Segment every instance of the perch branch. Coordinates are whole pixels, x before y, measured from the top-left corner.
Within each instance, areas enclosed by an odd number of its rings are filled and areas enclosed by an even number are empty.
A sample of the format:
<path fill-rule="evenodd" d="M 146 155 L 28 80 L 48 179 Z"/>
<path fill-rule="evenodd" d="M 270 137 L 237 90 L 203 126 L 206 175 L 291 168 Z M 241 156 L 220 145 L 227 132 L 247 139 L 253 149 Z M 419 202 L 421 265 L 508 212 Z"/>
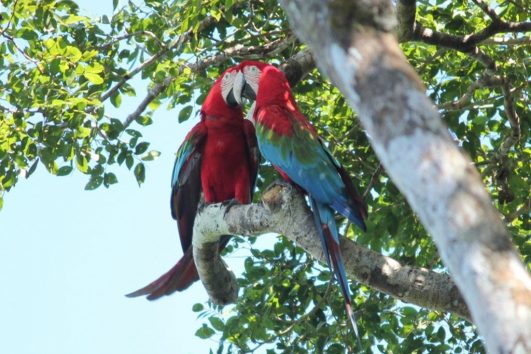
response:
<path fill-rule="evenodd" d="M 234 275 L 227 269 L 220 257 L 216 242 L 222 234 L 256 236 L 270 232 L 280 233 L 290 239 L 321 262 L 326 262 L 317 232 L 313 222 L 313 217 L 302 194 L 288 184 L 277 182 L 263 194 L 261 203 L 235 206 L 228 208 L 220 204 L 209 205 L 199 212 L 195 220 L 193 245 L 195 262 L 201 279 L 213 301 L 224 304 L 234 301 L 237 296 L 237 288 Z M 347 274 L 360 282 L 407 302 L 441 311 L 450 312 L 469 320 L 470 314 L 457 288 L 448 275 L 434 272 L 426 269 L 403 265 L 394 259 L 362 247 L 343 237 L 341 248 L 344 257 Z"/>

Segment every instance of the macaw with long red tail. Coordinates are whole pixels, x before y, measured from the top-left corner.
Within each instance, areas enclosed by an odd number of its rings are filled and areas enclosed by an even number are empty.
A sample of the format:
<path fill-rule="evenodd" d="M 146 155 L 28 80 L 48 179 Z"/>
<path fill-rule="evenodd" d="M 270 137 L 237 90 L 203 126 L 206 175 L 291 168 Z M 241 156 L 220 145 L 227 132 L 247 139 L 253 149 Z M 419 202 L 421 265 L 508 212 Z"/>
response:
<path fill-rule="evenodd" d="M 364 220 L 367 216 L 367 208 L 346 171 L 331 154 L 318 135 L 315 129 L 299 110 L 284 73 L 274 66 L 265 63 L 253 61 L 244 61 L 238 66 L 243 71 L 246 83 L 243 93 L 255 99 L 253 117 L 260 151 L 265 158 L 272 163 L 282 176 L 298 186 L 308 195 L 317 228 L 320 233 L 322 246 L 329 266 L 332 266 L 344 296 L 347 311 L 356 335 L 359 339 L 351 305 L 351 296 L 340 250 L 340 239 L 334 216 L 334 210 L 342 214 L 364 231 L 366 227 Z"/>
<path fill-rule="evenodd" d="M 242 72 L 232 68 L 224 72 L 213 85 L 202 106 L 200 122 L 191 130 L 178 150 L 172 177 L 171 209 L 172 217 L 176 220 L 184 255 L 173 268 L 145 287 L 126 296 L 133 297 L 147 295 L 148 300 L 154 300 L 177 291 L 182 291 L 198 280 L 198 274 L 194 263 L 192 251 L 192 238 L 194 221 L 202 195 L 206 203 L 213 203 L 229 201 L 236 201 L 242 204 L 250 203 L 257 175 L 259 160 L 258 148 L 253 124 L 244 118 L 241 106 L 241 92 L 244 82 Z M 219 246 L 221 251 L 229 241 L 230 236 L 222 236 Z"/>

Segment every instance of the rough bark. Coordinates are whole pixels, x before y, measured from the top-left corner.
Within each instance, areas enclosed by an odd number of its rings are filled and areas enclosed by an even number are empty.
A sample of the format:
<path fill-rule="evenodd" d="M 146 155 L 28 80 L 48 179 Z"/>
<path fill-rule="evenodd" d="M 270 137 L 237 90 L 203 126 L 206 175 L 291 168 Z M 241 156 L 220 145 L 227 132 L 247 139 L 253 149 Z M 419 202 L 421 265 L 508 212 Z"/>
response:
<path fill-rule="evenodd" d="M 309 45 L 318 66 L 342 92 L 351 106 L 358 112 L 361 121 L 371 139 L 373 147 L 390 176 L 408 200 L 433 238 L 444 261 L 467 302 L 474 322 L 485 339 L 487 350 L 492 353 L 531 352 L 531 278 L 512 245 L 507 231 L 492 203 L 472 162 L 454 144 L 433 105 L 425 95 L 425 90 L 422 83 L 401 52 L 396 39 L 391 32 L 395 26 L 395 17 L 389 1 L 293 0 L 281 0 L 281 4 L 286 11 L 293 28 L 300 39 Z"/>
<path fill-rule="evenodd" d="M 262 195 L 262 203 L 232 206 L 229 210 L 221 204 L 212 204 L 201 210 L 196 217 L 193 244 L 195 261 L 202 281 L 213 302 L 224 304 L 236 300 L 237 290 L 234 276 L 220 258 L 216 241 L 225 234 L 254 236 L 272 232 L 283 234 L 318 260 L 325 262 L 319 237 L 313 222 L 313 217 L 304 198 L 296 189 L 285 183 L 277 182 Z M 402 265 L 396 260 L 360 246 L 348 239 L 344 239 L 341 246 L 344 257 L 347 274 L 352 278 L 406 302 L 433 309 L 453 313 L 466 319 L 470 318 L 468 310 L 457 288 L 448 275 L 406 265 Z"/>

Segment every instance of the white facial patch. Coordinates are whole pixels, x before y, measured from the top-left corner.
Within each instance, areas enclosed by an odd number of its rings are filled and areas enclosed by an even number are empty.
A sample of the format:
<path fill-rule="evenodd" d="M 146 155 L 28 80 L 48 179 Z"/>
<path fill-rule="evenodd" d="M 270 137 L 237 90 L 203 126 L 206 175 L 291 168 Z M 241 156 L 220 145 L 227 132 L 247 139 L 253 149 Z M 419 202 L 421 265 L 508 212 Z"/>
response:
<path fill-rule="evenodd" d="M 221 93 L 224 100 L 227 101 L 227 98 L 229 94 L 233 87 L 234 81 L 236 76 L 236 72 L 227 72 L 223 77 L 220 84 L 221 88 Z"/>
<path fill-rule="evenodd" d="M 257 66 L 251 65 L 253 66 L 247 66 L 243 68 L 243 71 L 246 83 L 249 85 L 256 95 L 258 94 L 259 84 L 258 86 L 260 75 L 261 75 L 261 71 Z"/>

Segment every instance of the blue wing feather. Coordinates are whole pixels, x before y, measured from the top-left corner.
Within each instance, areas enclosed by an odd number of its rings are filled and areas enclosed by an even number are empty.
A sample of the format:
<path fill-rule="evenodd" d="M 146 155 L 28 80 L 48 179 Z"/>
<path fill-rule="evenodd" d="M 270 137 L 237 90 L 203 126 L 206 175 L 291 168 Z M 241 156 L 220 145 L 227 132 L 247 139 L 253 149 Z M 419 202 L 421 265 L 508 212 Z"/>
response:
<path fill-rule="evenodd" d="M 316 134 L 310 127 L 294 117 L 294 113 L 279 106 L 270 106 L 259 109 L 258 123 L 262 116 L 266 122 L 269 118 L 271 121 L 280 119 L 288 120 L 292 127 L 290 136 L 283 136 L 274 132 L 263 124 L 258 124 L 257 129 L 258 142 L 263 156 L 286 173 L 295 183 L 301 187 L 318 202 L 330 206 L 365 231 L 365 226 L 363 219 L 367 213 L 363 201 L 358 197 L 352 198 L 352 194 L 357 192 L 348 193 L 345 179 L 350 177 L 342 175 L 342 167 L 329 151 Z"/>
<path fill-rule="evenodd" d="M 180 173 L 183 167 L 186 163 L 193 152 L 197 152 L 198 148 L 204 137 L 206 133 L 206 129 L 204 128 L 204 124 L 200 122 L 188 133 L 183 142 L 179 148 L 177 152 L 171 179 L 171 186 L 174 187 L 178 182 Z"/>
<path fill-rule="evenodd" d="M 177 222 L 182 249 L 185 253 L 192 243 L 193 225 L 201 193 L 201 160 L 206 133 L 206 128 L 201 121 L 188 134 L 178 150 L 172 174 L 172 190 L 170 203 L 172 216 Z"/>

